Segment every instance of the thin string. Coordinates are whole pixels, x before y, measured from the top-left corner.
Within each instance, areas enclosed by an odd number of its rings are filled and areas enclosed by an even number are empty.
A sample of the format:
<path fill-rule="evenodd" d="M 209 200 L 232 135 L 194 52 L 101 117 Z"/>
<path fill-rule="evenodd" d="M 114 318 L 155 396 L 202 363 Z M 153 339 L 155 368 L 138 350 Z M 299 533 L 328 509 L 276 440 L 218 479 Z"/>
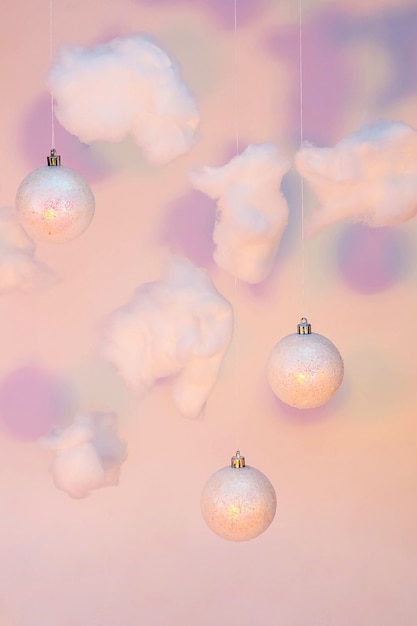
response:
<path fill-rule="evenodd" d="M 54 48 L 54 35 L 53 4 L 53 0 L 49 0 L 49 51 L 50 63 L 52 63 Z M 54 100 L 52 91 L 50 95 L 51 115 L 51 149 L 55 149 L 55 125 L 54 104 Z"/>
<path fill-rule="evenodd" d="M 238 290 L 237 279 L 235 276 L 234 281 L 234 324 L 234 381 L 235 427 L 235 449 L 240 450 L 240 426 L 241 418 L 240 413 L 239 390 L 239 379 L 238 372 L 239 356 L 238 327 L 236 311 L 237 311 L 237 302 Z"/>
<path fill-rule="evenodd" d="M 303 48 L 302 25 L 302 0 L 299 0 L 299 87 L 300 109 L 300 148 L 302 149 L 304 140 L 303 117 Z M 301 211 L 301 298 L 302 312 L 304 315 L 305 297 L 305 253 L 304 204 L 304 177 L 300 174 L 300 189 Z"/>
<path fill-rule="evenodd" d="M 239 90 L 238 67 L 238 51 L 237 28 L 237 0 L 234 0 L 234 75 L 235 79 L 234 83 L 235 99 L 235 133 L 236 155 L 239 153 Z"/>
<path fill-rule="evenodd" d="M 239 451 L 240 442 L 240 413 L 238 369 L 239 359 L 238 324 L 237 318 L 238 300 L 238 282 L 236 276 L 234 279 L 234 344 L 234 393 L 235 415 L 235 435 L 236 443 L 235 448 Z M 237 0 L 234 0 L 234 92 L 235 100 L 234 104 L 235 126 L 235 141 L 236 157 L 239 153 L 239 102 L 238 49 L 237 26 Z"/>

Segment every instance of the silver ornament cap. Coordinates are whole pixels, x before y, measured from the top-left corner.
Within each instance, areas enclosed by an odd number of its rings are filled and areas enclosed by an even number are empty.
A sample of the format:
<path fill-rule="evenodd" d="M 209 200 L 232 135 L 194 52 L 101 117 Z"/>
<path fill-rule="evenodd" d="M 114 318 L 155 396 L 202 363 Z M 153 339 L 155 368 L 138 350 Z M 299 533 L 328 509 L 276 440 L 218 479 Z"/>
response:
<path fill-rule="evenodd" d="M 311 324 L 309 324 L 307 319 L 306 317 L 302 317 L 299 324 L 297 326 L 297 330 L 298 334 L 311 334 Z"/>
<path fill-rule="evenodd" d="M 61 164 L 61 156 L 57 154 L 55 147 L 51 149 L 50 154 L 47 158 L 47 165 L 50 166 L 60 166 Z"/>
<path fill-rule="evenodd" d="M 237 451 L 235 456 L 232 456 L 231 461 L 231 467 L 234 468 L 240 468 L 245 467 L 245 457 L 240 456 L 240 451 Z"/>

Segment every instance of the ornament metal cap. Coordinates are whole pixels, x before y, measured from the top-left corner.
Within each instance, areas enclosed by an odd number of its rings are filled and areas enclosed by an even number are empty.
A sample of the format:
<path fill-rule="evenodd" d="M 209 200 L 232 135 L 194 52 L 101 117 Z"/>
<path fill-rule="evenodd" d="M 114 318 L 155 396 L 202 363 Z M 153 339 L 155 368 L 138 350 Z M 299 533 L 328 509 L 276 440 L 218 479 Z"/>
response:
<path fill-rule="evenodd" d="M 47 162 L 48 166 L 60 166 L 61 164 L 61 156 L 57 154 L 56 149 L 52 148 L 50 152 L 50 156 L 47 157 Z"/>
<path fill-rule="evenodd" d="M 303 317 L 302 317 L 299 324 L 297 326 L 297 330 L 298 334 L 311 334 L 311 324 L 309 324 L 307 318 Z"/>
<path fill-rule="evenodd" d="M 237 451 L 235 457 L 234 455 L 231 459 L 231 467 L 234 468 L 240 468 L 245 467 L 245 457 L 240 456 L 240 451 Z"/>

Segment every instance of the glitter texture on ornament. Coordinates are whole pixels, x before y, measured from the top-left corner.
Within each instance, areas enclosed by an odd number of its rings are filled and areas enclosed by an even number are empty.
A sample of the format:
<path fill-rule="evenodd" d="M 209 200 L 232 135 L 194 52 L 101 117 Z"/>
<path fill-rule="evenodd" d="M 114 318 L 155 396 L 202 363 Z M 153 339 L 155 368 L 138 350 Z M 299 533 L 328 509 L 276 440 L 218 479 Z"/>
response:
<path fill-rule="evenodd" d="M 90 188 L 82 176 L 70 169 L 59 166 L 45 166 L 32 171 L 22 182 L 18 189 L 16 197 L 16 210 L 20 224 L 30 236 L 39 241 L 66 241 L 74 239 L 81 235 L 90 224 L 93 218 L 95 207 L 94 197 Z"/>
<path fill-rule="evenodd" d="M 291 334 L 283 338 L 273 349 L 269 357 L 267 367 L 267 376 L 270 387 L 276 396 L 286 404 L 299 408 L 314 408 L 322 405 L 331 399 L 338 389 L 342 382 L 344 373 L 344 366 L 342 358 L 336 347 L 329 339 L 319 334 L 311 332 L 311 328 L 306 319 L 302 317 L 298 333 Z"/>
<path fill-rule="evenodd" d="M 236 456 L 232 457 L 232 465 L 219 470 L 211 476 L 204 486 L 201 497 L 201 509 L 204 520 L 212 531 L 224 539 L 237 542 L 250 540 L 260 535 L 269 527 L 275 516 L 277 503 L 275 491 L 269 479 L 260 471 L 250 466 L 245 466 L 245 459 L 237 451 Z"/>

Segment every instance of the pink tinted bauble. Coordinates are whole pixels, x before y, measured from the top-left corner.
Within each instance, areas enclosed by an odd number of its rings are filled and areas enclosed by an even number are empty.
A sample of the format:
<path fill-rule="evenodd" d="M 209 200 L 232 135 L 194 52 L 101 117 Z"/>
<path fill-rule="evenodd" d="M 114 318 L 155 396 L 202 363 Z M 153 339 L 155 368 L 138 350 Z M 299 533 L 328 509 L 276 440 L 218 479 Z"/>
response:
<path fill-rule="evenodd" d="M 61 166 L 45 166 L 32 171 L 22 182 L 18 189 L 16 197 L 16 210 L 20 224 L 31 237 L 40 241 L 68 241 L 76 238 L 82 234 L 90 224 L 94 215 L 95 203 L 93 193 L 84 178 L 72 170 Z"/>
<path fill-rule="evenodd" d="M 283 338 L 273 349 L 269 357 L 267 365 L 267 376 L 270 387 L 276 396 L 286 404 L 299 408 L 313 408 L 323 405 L 332 398 L 342 383 L 344 372 L 344 365 L 341 355 L 333 343 L 325 337 L 319 334 L 311 332 L 311 328 L 306 319 L 302 318 L 298 333 L 291 334 Z"/>
<path fill-rule="evenodd" d="M 244 464 L 244 459 L 237 451 L 236 456 L 232 458 L 232 466 L 224 467 L 211 476 L 203 488 L 201 499 L 201 509 L 204 520 L 212 531 L 223 539 L 237 542 L 250 540 L 260 535 L 269 527 L 275 516 L 277 503 L 275 491 L 269 479 L 260 471 Z"/>

